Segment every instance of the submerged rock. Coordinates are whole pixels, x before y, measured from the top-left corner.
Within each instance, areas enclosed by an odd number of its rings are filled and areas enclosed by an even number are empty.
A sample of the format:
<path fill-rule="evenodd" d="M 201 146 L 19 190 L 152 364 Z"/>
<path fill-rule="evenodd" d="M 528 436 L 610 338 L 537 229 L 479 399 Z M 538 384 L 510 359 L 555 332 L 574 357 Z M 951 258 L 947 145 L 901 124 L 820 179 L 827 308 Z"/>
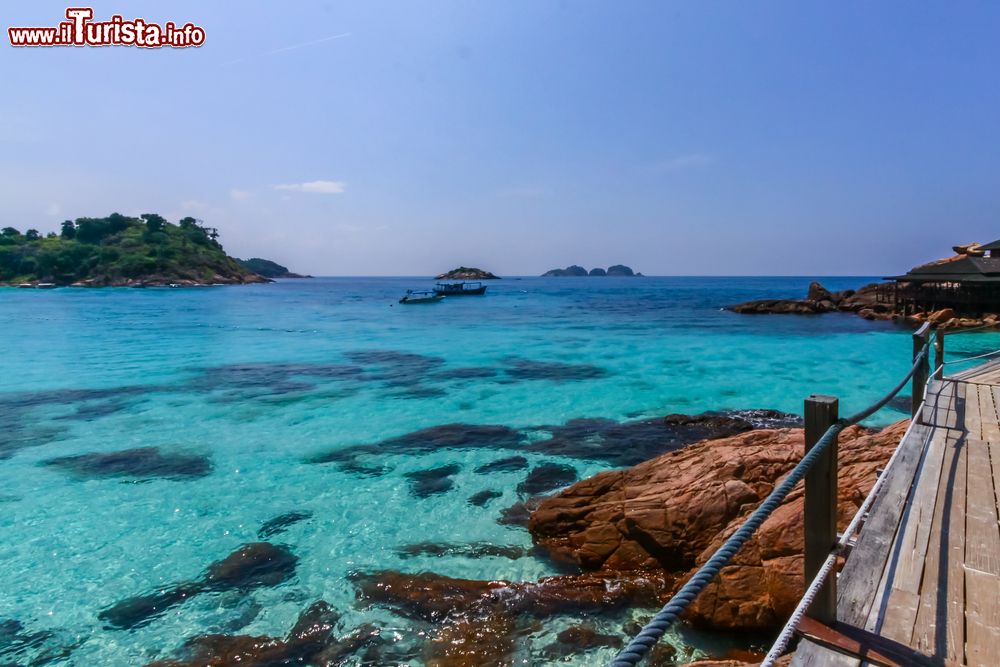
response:
<path fill-rule="evenodd" d="M 258 538 L 265 539 L 279 533 L 283 532 L 290 526 L 302 521 L 309 519 L 313 516 L 312 512 L 304 511 L 292 511 L 273 518 L 265 522 L 257 532 Z"/>
<path fill-rule="evenodd" d="M 468 502 L 471 505 L 481 507 L 485 506 L 490 500 L 502 497 L 502 492 L 490 489 L 489 489 L 478 492 L 469 497 Z"/>
<path fill-rule="evenodd" d="M 802 429 L 762 429 L 696 444 L 623 470 L 600 473 L 542 501 L 528 524 L 536 543 L 548 549 L 554 557 L 568 560 L 592 571 L 629 573 L 657 570 L 685 577 L 706 560 L 803 456 Z M 802 488 L 800 484 L 692 606 L 687 616 L 696 623 L 720 630 L 771 630 L 787 618 L 803 593 L 802 568 Z M 839 505 L 841 529 L 845 526 L 873 485 L 877 469 L 885 465 L 908 423 L 904 421 L 873 434 L 859 427 L 850 427 L 840 435 Z"/>
<path fill-rule="evenodd" d="M 451 477 L 460 471 L 460 467 L 456 463 L 434 468 L 406 473 L 404 476 L 411 481 L 411 491 L 417 498 L 425 498 L 437 494 L 444 493 L 451 489 L 454 483 Z"/>
<path fill-rule="evenodd" d="M 186 642 L 179 658 L 161 660 L 149 664 L 148 667 L 228 667 L 234 665 L 249 667 L 276 667 L 280 665 L 306 664 L 329 665 L 354 653 L 364 645 L 378 639 L 379 631 L 373 626 L 367 626 L 338 640 L 334 635 L 334 629 L 340 617 L 325 601 L 320 600 L 305 610 L 286 637 L 231 635 L 214 634 L 195 637 Z"/>
<path fill-rule="evenodd" d="M 497 472 L 506 472 L 519 471 L 528 467 L 528 460 L 522 456 L 514 456 L 496 460 L 487 464 L 481 465 L 473 471 L 478 474 L 487 474 Z"/>
<path fill-rule="evenodd" d="M 513 560 L 520 559 L 527 555 L 528 550 L 522 547 L 497 545 L 481 542 L 466 544 L 454 544 L 425 542 L 401 546 L 395 552 L 402 558 L 409 558 L 419 556 L 459 556 L 472 558 L 493 557 L 501 557 Z"/>
<path fill-rule="evenodd" d="M 577 471 L 571 466 L 563 464 L 546 463 L 531 470 L 524 481 L 517 486 L 518 493 L 535 496 L 565 486 L 574 482 L 578 479 Z"/>
<path fill-rule="evenodd" d="M 660 575 L 608 576 L 598 573 L 581 575 L 548 577 L 535 582 L 484 581 L 456 579 L 432 573 L 410 574 L 391 571 L 352 575 L 359 601 L 387 607 L 406 617 L 436 625 L 423 655 L 426 664 L 438 667 L 469 667 L 507 664 L 515 650 L 520 629 L 534 619 L 543 619 L 558 615 L 601 613 L 625 607 L 658 605 L 670 582 Z"/>
<path fill-rule="evenodd" d="M 572 626 L 558 633 L 555 641 L 543 649 L 541 656 L 549 660 L 560 660 L 569 656 L 601 647 L 621 648 L 624 640 L 618 636 L 599 633 L 592 625 L 582 624 Z"/>
<path fill-rule="evenodd" d="M 98 452 L 50 459 L 43 462 L 43 465 L 60 468 L 82 478 L 112 478 L 125 477 L 135 479 L 149 479 L 156 478 L 176 480 L 204 477 L 212 472 L 212 465 L 209 458 L 201 455 L 163 452 L 158 447 L 143 447 L 107 453 Z"/>
<path fill-rule="evenodd" d="M 254 588 L 275 586 L 291 578 L 294 574 L 298 559 L 287 547 L 266 542 L 257 542 L 244 545 L 222 560 L 211 564 L 200 579 L 124 600 L 100 612 L 98 617 L 112 628 L 129 629 L 146 625 L 169 608 L 203 592 L 214 592 L 230 590 L 248 591 Z"/>

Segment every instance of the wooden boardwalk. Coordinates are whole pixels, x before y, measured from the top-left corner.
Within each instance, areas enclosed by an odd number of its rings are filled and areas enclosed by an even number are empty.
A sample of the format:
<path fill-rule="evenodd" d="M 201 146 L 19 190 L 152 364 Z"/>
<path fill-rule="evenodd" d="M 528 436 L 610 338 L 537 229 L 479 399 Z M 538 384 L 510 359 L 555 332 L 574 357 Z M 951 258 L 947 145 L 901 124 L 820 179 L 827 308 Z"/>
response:
<path fill-rule="evenodd" d="M 1000 362 L 993 362 L 928 385 L 926 404 L 919 419 L 905 439 L 838 579 L 837 623 L 831 628 L 807 620 L 799 629 L 806 638 L 798 646 L 792 665 L 1000 665 L 1000 438 Z"/>

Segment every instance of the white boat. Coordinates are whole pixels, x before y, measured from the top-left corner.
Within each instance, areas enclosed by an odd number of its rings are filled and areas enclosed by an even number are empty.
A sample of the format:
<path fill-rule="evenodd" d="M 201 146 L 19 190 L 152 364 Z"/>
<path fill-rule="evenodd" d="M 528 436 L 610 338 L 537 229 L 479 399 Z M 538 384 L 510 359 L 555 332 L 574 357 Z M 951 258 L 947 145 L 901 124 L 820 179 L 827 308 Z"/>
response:
<path fill-rule="evenodd" d="M 407 290 L 407 294 L 399 300 L 400 304 L 414 305 L 421 304 L 437 303 L 446 298 L 430 290 Z"/>

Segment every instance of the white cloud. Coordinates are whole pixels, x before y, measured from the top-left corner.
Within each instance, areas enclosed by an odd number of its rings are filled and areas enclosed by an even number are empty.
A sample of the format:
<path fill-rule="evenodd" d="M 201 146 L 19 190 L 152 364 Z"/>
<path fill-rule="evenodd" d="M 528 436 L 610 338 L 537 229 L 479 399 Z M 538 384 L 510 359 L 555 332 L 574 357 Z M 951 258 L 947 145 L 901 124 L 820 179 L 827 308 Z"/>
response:
<path fill-rule="evenodd" d="M 181 206 L 182 210 L 199 212 L 207 210 L 209 205 L 201 201 L 192 199 L 181 202 Z"/>
<path fill-rule="evenodd" d="M 653 164 L 652 168 L 657 171 L 677 171 L 702 168 L 706 167 L 714 162 L 712 156 L 700 153 L 681 155 Z"/>
<path fill-rule="evenodd" d="M 323 180 L 317 180 L 308 182 L 292 184 L 283 184 L 275 185 L 273 189 L 306 193 L 327 194 L 340 194 L 345 191 L 346 185 L 344 182 Z"/>
<path fill-rule="evenodd" d="M 230 198 L 235 201 L 244 201 L 250 199 L 254 196 L 252 192 L 236 189 L 231 189 L 229 193 Z"/>
<path fill-rule="evenodd" d="M 61 205 L 55 202 L 51 202 L 46 208 L 45 211 L 46 215 L 54 217 L 59 217 L 62 213 L 62 209 Z"/>

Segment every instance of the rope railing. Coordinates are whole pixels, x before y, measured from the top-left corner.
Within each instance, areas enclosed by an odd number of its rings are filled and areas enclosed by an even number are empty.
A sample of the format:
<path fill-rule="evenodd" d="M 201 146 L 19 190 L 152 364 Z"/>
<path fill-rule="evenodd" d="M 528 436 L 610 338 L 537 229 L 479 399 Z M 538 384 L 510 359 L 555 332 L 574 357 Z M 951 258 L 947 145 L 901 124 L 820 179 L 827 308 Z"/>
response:
<path fill-rule="evenodd" d="M 803 480 L 813 465 L 836 440 L 839 433 L 849 426 L 860 423 L 889 403 L 925 363 L 931 344 L 932 337 L 928 336 L 923 346 L 914 356 L 913 366 L 902 380 L 887 394 L 863 410 L 847 418 L 838 420 L 830 426 L 782 481 L 723 544 L 671 598 L 612 661 L 609 667 L 636 667 L 697 596 L 703 591 L 782 502 L 799 482 Z M 823 562 L 828 575 L 832 566 Z"/>

